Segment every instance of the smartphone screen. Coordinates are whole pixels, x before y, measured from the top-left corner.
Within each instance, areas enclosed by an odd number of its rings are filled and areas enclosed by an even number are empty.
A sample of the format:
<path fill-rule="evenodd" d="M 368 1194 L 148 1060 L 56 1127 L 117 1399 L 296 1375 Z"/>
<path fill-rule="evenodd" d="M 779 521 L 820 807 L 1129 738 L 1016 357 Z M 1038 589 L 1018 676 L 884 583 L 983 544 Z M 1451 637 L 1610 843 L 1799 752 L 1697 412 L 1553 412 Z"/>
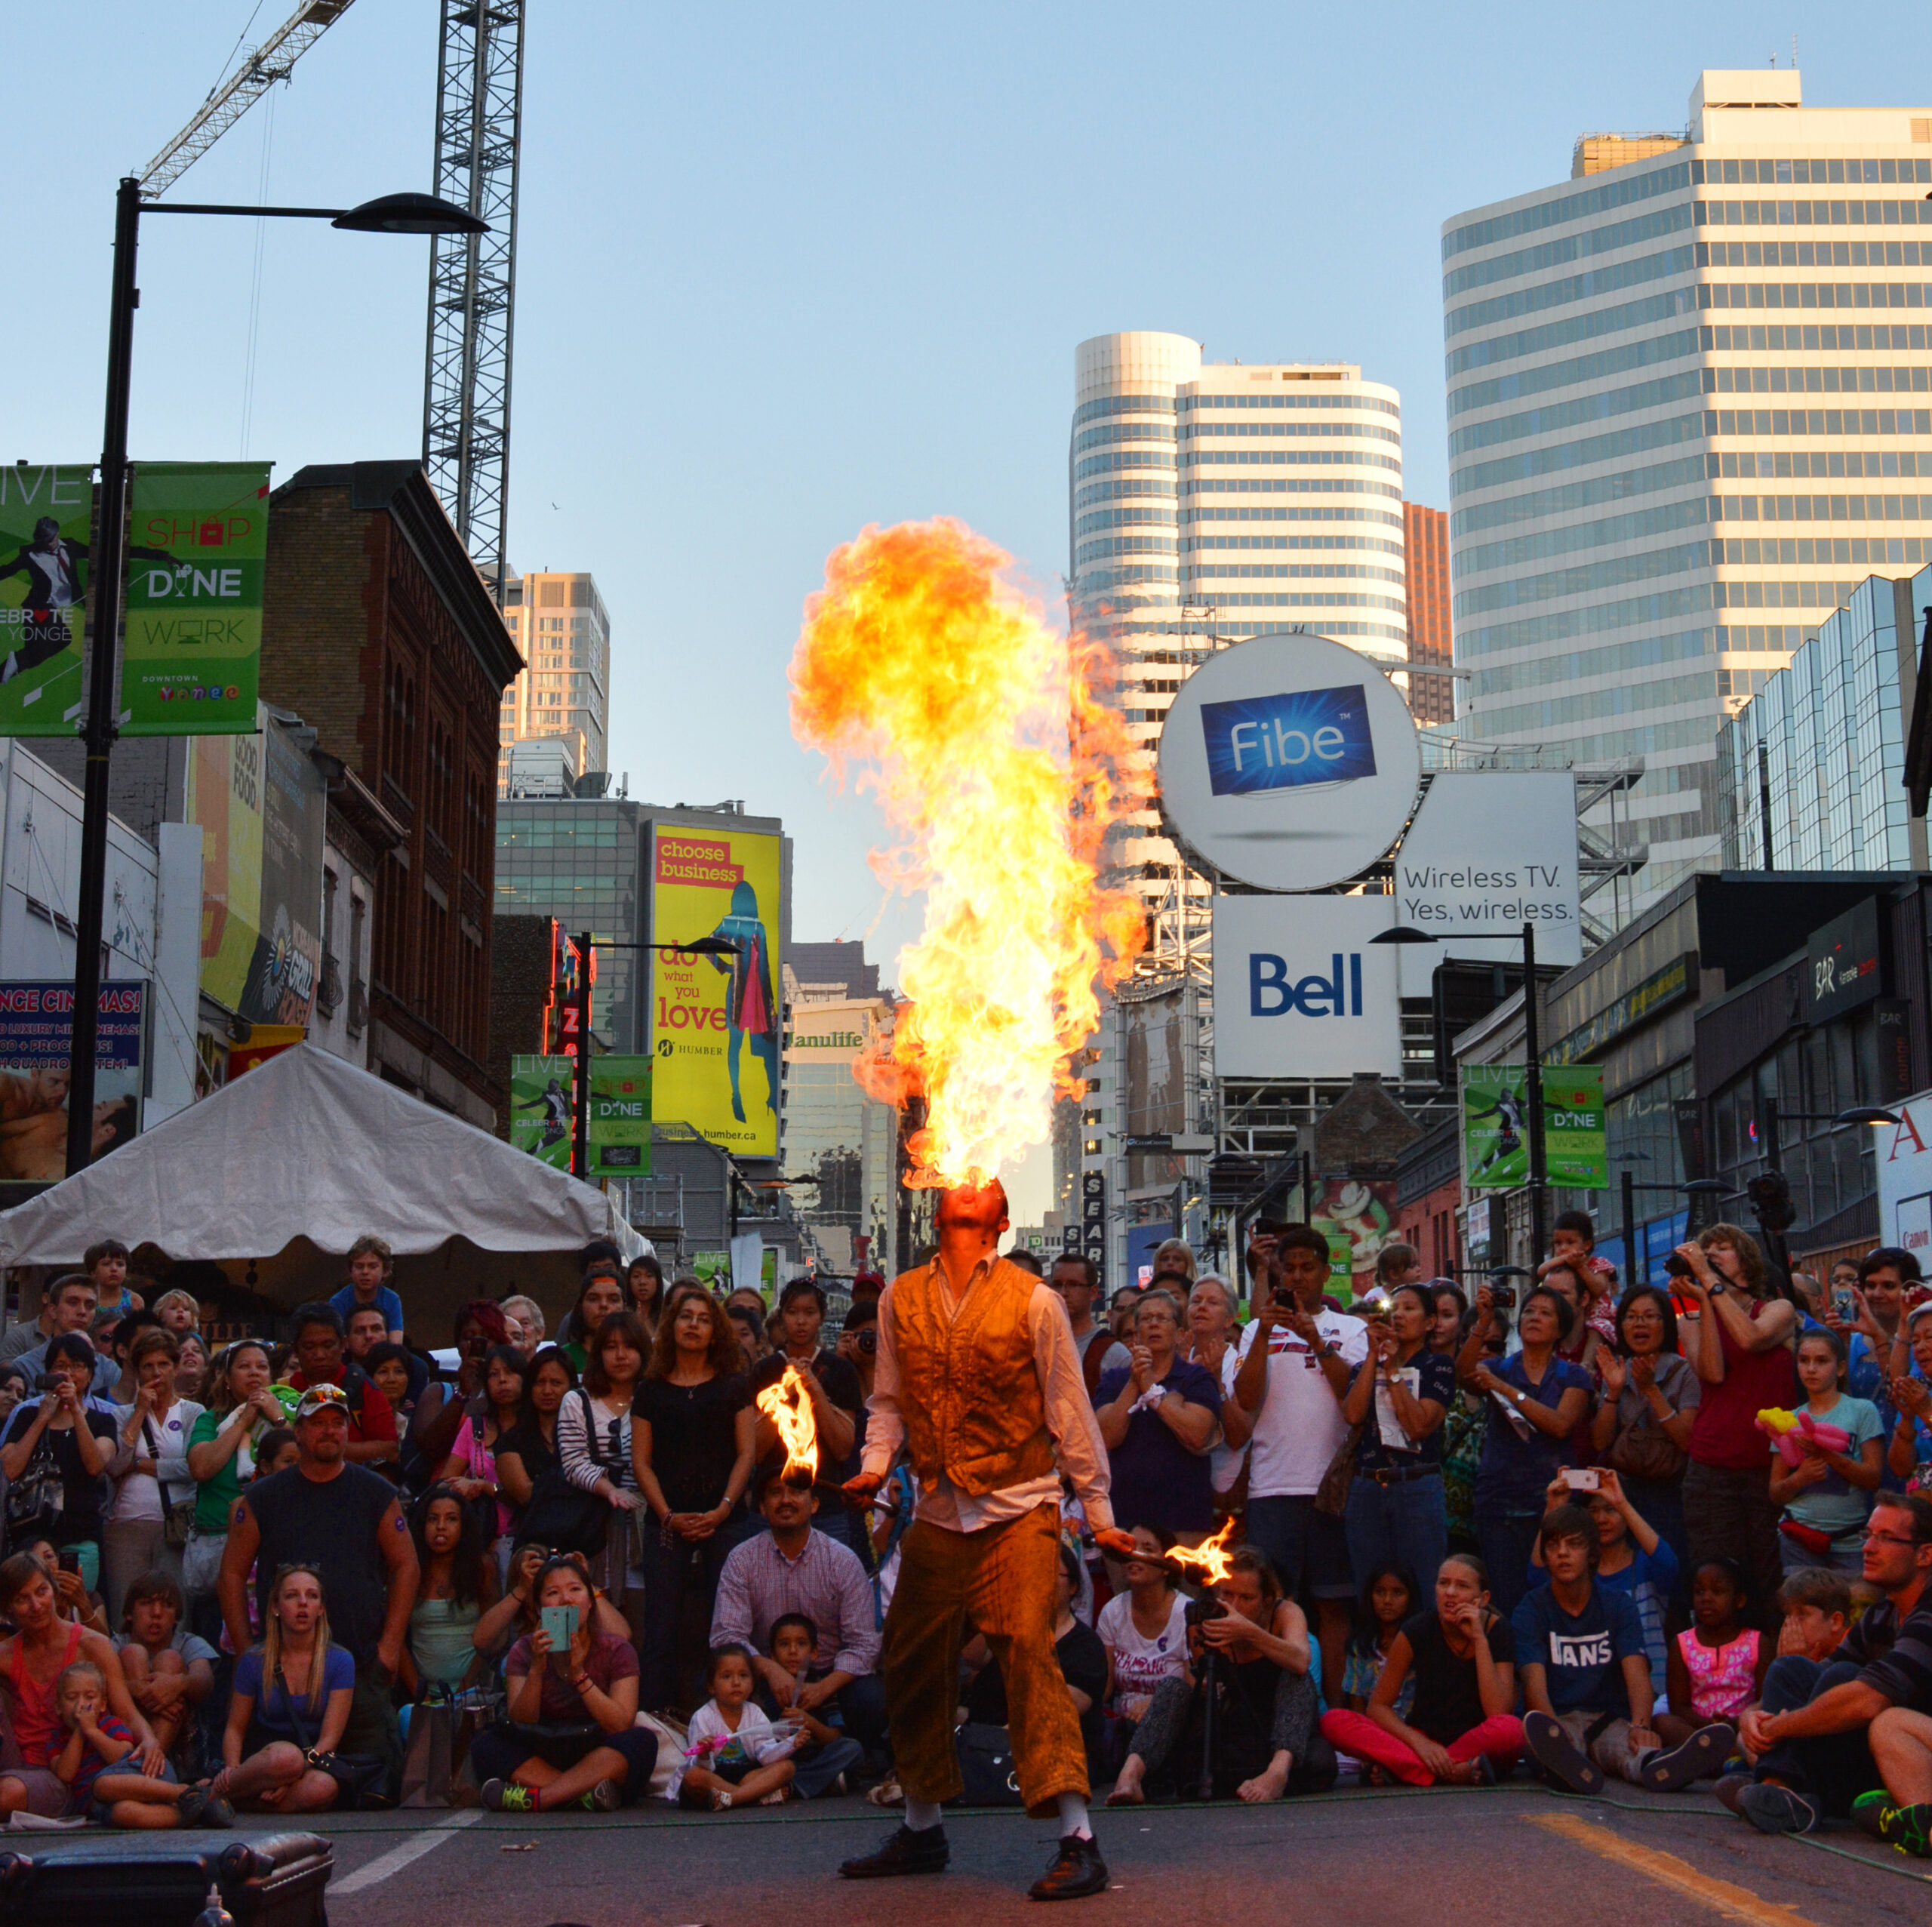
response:
<path fill-rule="evenodd" d="M 541 1628 L 550 1636 L 553 1656 L 567 1648 L 577 1628 L 580 1609 L 574 1606 L 555 1606 L 540 1608 Z"/>

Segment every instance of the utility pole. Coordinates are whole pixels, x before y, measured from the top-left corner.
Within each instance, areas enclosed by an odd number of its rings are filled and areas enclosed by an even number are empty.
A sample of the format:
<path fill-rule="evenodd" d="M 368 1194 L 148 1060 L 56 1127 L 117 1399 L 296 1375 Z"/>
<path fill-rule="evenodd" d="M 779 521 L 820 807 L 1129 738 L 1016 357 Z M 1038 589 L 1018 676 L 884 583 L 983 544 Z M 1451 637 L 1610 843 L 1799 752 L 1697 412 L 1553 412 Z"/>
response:
<path fill-rule="evenodd" d="M 1534 925 L 1526 922 L 1522 931 L 1524 974 L 1524 1010 L 1529 1171 L 1533 1249 L 1532 1270 L 1546 1254 L 1547 1202 L 1543 1082 L 1540 1056 L 1539 989 L 1536 973 Z"/>

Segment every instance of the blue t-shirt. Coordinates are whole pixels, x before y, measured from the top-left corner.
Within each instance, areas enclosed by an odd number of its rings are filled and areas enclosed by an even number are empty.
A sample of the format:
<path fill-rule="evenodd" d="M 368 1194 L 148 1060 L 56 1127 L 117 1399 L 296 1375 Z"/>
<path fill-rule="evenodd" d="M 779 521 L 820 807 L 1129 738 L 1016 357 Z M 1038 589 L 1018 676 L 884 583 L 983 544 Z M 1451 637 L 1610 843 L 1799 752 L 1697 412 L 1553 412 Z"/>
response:
<path fill-rule="evenodd" d="M 1620 1662 L 1632 1655 L 1647 1660 L 1637 1605 L 1630 1595 L 1592 1582 L 1588 1600 L 1580 1615 L 1567 1615 L 1556 1602 L 1552 1588 L 1546 1584 L 1524 1596 L 1512 1617 L 1519 1667 L 1543 1667 L 1549 1704 L 1557 1714 L 1580 1712 L 1628 1716 L 1630 1703 Z"/>
<path fill-rule="evenodd" d="M 1573 1462 L 1570 1439 L 1551 1436 L 1531 1425 L 1529 1438 L 1523 1438 L 1493 1396 L 1475 1485 L 1477 1502 L 1500 1503 L 1540 1516 L 1545 1508 L 1548 1485 L 1559 1469 Z M 1540 1384 L 1530 1381 L 1520 1351 L 1490 1368 L 1505 1384 L 1527 1393 L 1531 1400 L 1553 1409 L 1572 1387 L 1589 1392 L 1593 1382 L 1589 1372 L 1573 1363 L 1552 1356 Z"/>
<path fill-rule="evenodd" d="M 1677 1581 L 1679 1563 L 1668 1541 L 1660 1538 L 1655 1553 L 1647 1554 L 1632 1543 L 1631 1563 L 1616 1573 L 1598 1572 L 1598 1584 L 1604 1590 L 1628 1594 L 1635 1604 L 1641 1624 L 1644 1651 L 1651 1664 L 1654 1695 L 1661 1706 L 1666 1694 L 1668 1642 L 1665 1621 L 1669 1600 Z"/>
<path fill-rule="evenodd" d="M 1905 1491 L 1908 1479 L 1893 1471 L 1889 1463 L 1889 1445 L 1901 1414 L 1889 1394 L 1889 1380 L 1884 1368 L 1890 1353 L 1875 1356 L 1865 1334 L 1859 1331 L 1850 1335 L 1848 1347 L 1847 1390 L 1852 1397 L 1870 1402 L 1877 1411 L 1888 1451 L 1881 1461 L 1881 1491 L 1895 1492 Z M 1908 1375 L 1923 1378 L 1915 1357 L 1909 1359 Z M 1918 1455 L 1922 1459 L 1927 1455 L 1922 1448 Z"/>
<path fill-rule="evenodd" d="M 1206 1531 L 1214 1525 L 1214 1498 L 1210 1455 L 1189 1451 L 1164 1420 L 1149 1408 L 1131 1412 L 1122 1442 L 1109 1452 L 1112 1504 L 1115 1518 L 1131 1528 L 1144 1525 L 1176 1532 Z M 1159 1383 L 1191 1405 L 1202 1405 L 1218 1415 L 1222 1397 L 1216 1376 L 1198 1365 L 1177 1359 Z M 1097 1410 L 1113 1402 L 1128 1383 L 1131 1374 L 1116 1368 L 1102 1373 L 1093 1396 Z"/>
<path fill-rule="evenodd" d="M 1829 1470 L 1817 1484 L 1805 1488 L 1784 1508 L 1787 1517 L 1838 1539 L 1847 1540 L 1862 1526 L 1872 1507 L 1872 1494 L 1853 1485 L 1835 1470 Z M 1816 1418 L 1817 1423 L 1840 1427 L 1850 1437 L 1845 1455 L 1860 1460 L 1866 1442 L 1887 1437 L 1876 1404 L 1867 1399 L 1841 1395 L 1831 1408 Z"/>
<path fill-rule="evenodd" d="M 262 1649 L 254 1647 L 237 1661 L 232 1690 L 235 1695 L 254 1700 L 253 1721 L 275 1737 L 300 1742 L 279 1680 L 269 1683 L 264 1691 Z M 293 1681 L 302 1729 L 312 1744 L 318 1739 L 329 1697 L 338 1690 L 353 1689 L 355 1670 L 352 1655 L 345 1648 L 331 1644 L 325 1658 L 323 1692 L 312 1705 Z"/>
<path fill-rule="evenodd" d="M 387 1331 L 398 1331 L 405 1328 L 404 1310 L 398 1294 L 389 1286 L 379 1286 L 371 1304 L 383 1313 Z M 353 1284 L 345 1285 L 331 1296 L 329 1303 L 346 1322 L 352 1311 L 359 1307 Z"/>

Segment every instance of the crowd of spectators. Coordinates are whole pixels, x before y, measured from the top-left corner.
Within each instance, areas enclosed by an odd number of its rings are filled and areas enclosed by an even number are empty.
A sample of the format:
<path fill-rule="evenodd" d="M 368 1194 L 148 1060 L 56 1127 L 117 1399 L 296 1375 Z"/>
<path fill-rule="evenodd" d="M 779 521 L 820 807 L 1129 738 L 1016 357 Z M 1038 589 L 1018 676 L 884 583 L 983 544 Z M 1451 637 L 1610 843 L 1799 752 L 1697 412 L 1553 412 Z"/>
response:
<path fill-rule="evenodd" d="M 1911 1254 L 1882 1247 L 1819 1282 L 1776 1273 L 1741 1227 L 1715 1224 L 1672 1254 L 1669 1285 L 1620 1284 L 1582 1214 L 1566 1214 L 1527 1289 L 1426 1279 L 1411 1248 L 1386 1246 L 1365 1302 L 1342 1301 L 1323 1236 L 1294 1223 L 1254 1226 L 1235 1281 L 1170 1240 L 1140 1279 L 1103 1299 L 1089 1261 L 1062 1253 L 1045 1270 L 1067 1317 L 1131 1557 L 1102 1556 L 1064 1494 L 1054 1640 L 1095 1780 L 1117 1804 L 1217 1797 L 1263 1804 L 1345 1784 L 1472 1786 L 1526 1772 L 1587 1794 L 1614 1778 L 1658 1793 L 1703 1790 L 1767 1833 L 1850 1820 L 1911 1855 L 1932 1855 L 1932 1304 Z M 863 1507 L 846 1496 L 864 1439 L 884 1280 L 862 1276 L 831 1344 L 821 1285 L 795 1279 L 768 1304 L 593 1246 L 556 1332 L 529 1295 L 462 1304 L 440 1364 L 410 1325 L 380 1239 L 355 1245 L 340 1290 L 209 1355 L 194 1299 L 130 1277 L 127 1248 L 104 1238 L 0 1340 L 0 1811 L 153 1829 L 395 1802 L 604 1812 L 651 1797 L 713 1811 L 854 1793 L 897 1799 L 879 1633 L 913 1496 L 903 1467 Z M 1008 1714 L 998 1654 L 969 1639 L 953 1710 L 961 1753 L 996 1756 Z M 814 1421 L 817 1477 L 795 1476 L 761 1393 L 795 1387 Z"/>

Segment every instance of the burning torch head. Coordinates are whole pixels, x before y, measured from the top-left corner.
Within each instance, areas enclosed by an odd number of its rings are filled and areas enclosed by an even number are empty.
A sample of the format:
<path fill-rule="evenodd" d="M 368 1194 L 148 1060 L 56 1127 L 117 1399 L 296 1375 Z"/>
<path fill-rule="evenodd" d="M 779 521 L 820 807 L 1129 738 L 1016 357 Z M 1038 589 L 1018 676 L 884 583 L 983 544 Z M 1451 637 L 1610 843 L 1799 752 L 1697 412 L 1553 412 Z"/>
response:
<path fill-rule="evenodd" d="M 755 1402 L 759 1411 L 771 1421 L 786 1451 L 781 1478 L 786 1482 L 799 1478 L 808 1488 L 817 1476 L 819 1457 L 814 1417 L 810 1393 L 796 1368 L 788 1359 L 781 1378 L 758 1393 Z"/>

